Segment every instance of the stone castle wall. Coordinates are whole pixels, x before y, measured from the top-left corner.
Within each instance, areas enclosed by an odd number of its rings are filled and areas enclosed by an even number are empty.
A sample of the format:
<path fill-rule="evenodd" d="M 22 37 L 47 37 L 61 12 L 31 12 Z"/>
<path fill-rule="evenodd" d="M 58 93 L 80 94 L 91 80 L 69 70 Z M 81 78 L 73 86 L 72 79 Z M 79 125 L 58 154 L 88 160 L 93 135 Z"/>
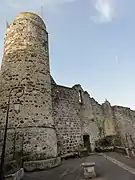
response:
<path fill-rule="evenodd" d="M 7 141 L 7 147 L 6 151 L 8 159 L 14 159 L 15 152 L 20 152 L 23 150 L 24 161 L 28 161 L 27 166 L 31 166 L 31 161 L 38 162 L 40 165 L 40 161 L 78 150 L 83 144 L 83 137 L 88 134 L 90 142 L 92 152 L 95 148 L 95 142 L 98 140 L 107 136 L 113 136 L 120 135 L 121 139 L 121 144 L 124 146 L 133 146 L 133 142 L 135 142 L 135 112 L 127 108 L 116 106 L 112 106 L 107 100 L 102 104 L 100 104 L 85 91 L 84 91 L 80 85 L 76 85 L 71 88 L 57 85 L 50 74 L 48 42 L 48 34 L 46 30 L 46 27 L 41 18 L 35 14 L 31 13 L 21 13 L 8 27 L 4 45 L 4 51 L 1 70 L 0 73 L 0 147 L 2 147 L 3 139 L 3 131 L 5 126 L 5 122 L 8 98 L 10 90 L 12 89 L 9 112 L 9 117 Z M 17 96 L 19 88 L 14 89 L 14 87 L 20 87 L 24 87 L 24 92 L 20 98 L 21 104 L 20 112 L 17 114 L 14 108 L 14 104 L 17 100 Z M 23 93 L 22 89 L 19 93 Z"/>
<path fill-rule="evenodd" d="M 94 151 L 95 147 L 95 142 L 99 137 L 98 129 L 95 119 L 93 111 L 92 102 L 92 100 L 87 92 L 84 92 L 82 89 L 81 93 L 82 91 L 82 96 L 83 102 L 81 106 L 81 115 L 80 113 L 81 119 L 82 135 L 82 136 L 85 135 L 89 135 L 90 139 L 91 150 Z"/>
<path fill-rule="evenodd" d="M 58 140 L 61 146 L 61 154 L 66 153 L 77 150 L 76 149 L 79 145 L 84 143 L 83 138 L 84 135 L 89 135 L 89 138 L 92 152 L 95 148 L 95 142 L 100 139 L 106 137 L 111 137 L 109 136 L 115 137 L 120 135 L 121 139 L 119 143 L 123 146 L 133 146 L 133 142 L 135 142 L 135 130 L 133 126 L 135 123 L 135 111 L 133 111 L 128 108 L 113 106 L 106 100 L 103 104 L 99 104 L 94 98 L 91 98 L 89 94 L 85 91 L 84 91 L 80 85 L 76 85 L 71 88 L 61 86 L 52 84 L 53 104 L 53 114 L 55 125 L 57 132 Z M 79 97 L 79 91 L 81 93 L 82 102 L 80 104 Z M 82 140 L 76 141 L 77 136 Z M 73 141 L 72 134 L 76 134 Z M 75 131 L 77 127 L 78 132 Z M 73 125 L 76 124 L 76 128 Z"/>
<path fill-rule="evenodd" d="M 40 17 L 35 14 L 31 13 L 21 13 L 8 28 L 5 40 L 4 49 L 4 53 L 2 62 L 1 73 L 0 96 L 0 106 L 1 130 L 4 126 L 4 123 L 6 115 L 6 105 L 10 89 L 17 87 L 21 85 L 25 87 L 23 96 L 19 99 L 22 101 L 21 110 L 17 115 L 14 109 L 14 104 L 17 100 L 17 96 L 15 94 L 17 89 L 13 90 L 10 103 L 10 107 L 8 129 L 8 134 L 13 134 L 9 136 L 14 138 L 14 131 L 18 131 L 20 136 L 24 136 L 23 141 L 23 151 L 24 155 L 27 160 L 35 160 L 51 158 L 57 156 L 57 142 L 56 133 L 52 116 L 52 108 L 51 85 L 50 70 L 49 63 L 48 40 L 48 36 L 45 25 Z M 11 148 L 14 148 L 13 140 L 9 138 Z M 17 151 L 17 147 L 15 147 L 15 151 Z M 8 151 L 8 145 L 7 147 L 7 153 Z M 22 142 L 20 142 L 21 147 Z"/>
<path fill-rule="evenodd" d="M 122 140 L 122 142 L 120 142 L 124 145 L 122 146 L 128 146 L 133 147 L 135 142 L 135 111 L 134 111 L 129 108 L 117 106 L 113 106 L 112 109 L 114 114 L 115 122 L 116 132 L 121 136 Z"/>
<path fill-rule="evenodd" d="M 78 150 L 79 145 L 82 143 L 81 134 L 80 113 L 80 107 L 78 93 L 76 89 L 74 88 L 69 88 L 57 85 L 52 85 L 52 89 L 53 107 L 53 116 L 55 124 L 57 135 L 58 139 L 59 153 L 64 154 Z"/>

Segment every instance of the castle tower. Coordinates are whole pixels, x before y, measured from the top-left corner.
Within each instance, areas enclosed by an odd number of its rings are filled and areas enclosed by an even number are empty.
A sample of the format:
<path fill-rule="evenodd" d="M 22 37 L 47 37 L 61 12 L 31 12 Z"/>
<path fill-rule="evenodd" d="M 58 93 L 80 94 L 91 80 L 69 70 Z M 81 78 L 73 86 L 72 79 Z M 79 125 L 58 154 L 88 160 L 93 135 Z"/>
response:
<path fill-rule="evenodd" d="M 25 87 L 24 94 L 20 97 L 21 101 L 21 108 L 19 113 L 17 115 L 14 109 L 14 103 L 16 102 L 17 98 L 13 89 L 10 103 L 10 107 L 8 128 L 8 134 L 10 138 L 8 138 L 8 146 L 7 151 L 13 151 L 14 146 L 12 137 L 14 136 L 14 131 L 16 131 L 18 136 L 17 137 L 15 147 L 15 151 L 20 151 L 18 150 L 21 145 L 21 139 L 20 137 L 24 136 L 23 141 L 23 153 L 25 157 L 28 161 L 32 161 L 43 160 L 55 157 L 57 156 L 57 141 L 56 134 L 52 117 L 52 107 L 51 88 L 51 84 L 49 62 L 48 38 L 48 34 L 46 30 L 46 27 L 42 19 L 37 15 L 33 13 L 28 12 L 24 12 L 19 14 L 15 20 L 8 27 L 4 45 L 4 51 L 1 70 L 1 77 L 0 108 L 0 117 L 1 127 L 5 128 L 4 127 L 6 112 L 6 105 L 8 98 L 9 91 L 13 88 L 21 85 Z"/>

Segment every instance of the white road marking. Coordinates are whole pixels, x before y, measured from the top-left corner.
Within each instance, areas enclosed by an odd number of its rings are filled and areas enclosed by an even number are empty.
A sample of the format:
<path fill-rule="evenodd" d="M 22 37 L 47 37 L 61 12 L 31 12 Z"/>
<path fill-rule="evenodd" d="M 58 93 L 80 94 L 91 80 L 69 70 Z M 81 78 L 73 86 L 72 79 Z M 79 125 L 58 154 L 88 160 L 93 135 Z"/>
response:
<path fill-rule="evenodd" d="M 127 165 L 111 157 L 104 154 L 103 153 L 103 157 L 104 157 L 109 160 L 115 164 L 116 164 L 125 170 L 126 170 L 132 174 L 135 175 L 135 169 L 130 167 L 130 166 Z"/>

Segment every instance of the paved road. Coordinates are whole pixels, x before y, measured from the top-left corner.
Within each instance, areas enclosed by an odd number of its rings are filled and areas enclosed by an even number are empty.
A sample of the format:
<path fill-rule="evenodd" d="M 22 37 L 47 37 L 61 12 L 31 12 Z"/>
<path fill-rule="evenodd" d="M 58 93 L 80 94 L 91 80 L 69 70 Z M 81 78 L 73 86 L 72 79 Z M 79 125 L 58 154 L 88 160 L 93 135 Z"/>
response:
<path fill-rule="evenodd" d="M 135 176 L 132 174 L 113 163 L 102 156 L 94 155 L 91 156 L 86 158 L 77 159 L 73 159 L 65 161 L 62 162 L 62 165 L 56 168 L 50 170 L 37 172 L 29 173 L 25 174 L 23 180 L 83 180 L 83 171 L 81 165 L 82 162 L 95 162 L 96 164 L 96 170 L 97 176 L 96 180 L 135 180 Z"/>
<path fill-rule="evenodd" d="M 106 152 L 108 153 L 104 153 L 107 155 L 118 160 L 119 161 L 135 169 L 135 158 L 131 157 L 133 158 L 129 158 L 119 153 L 115 152 Z"/>

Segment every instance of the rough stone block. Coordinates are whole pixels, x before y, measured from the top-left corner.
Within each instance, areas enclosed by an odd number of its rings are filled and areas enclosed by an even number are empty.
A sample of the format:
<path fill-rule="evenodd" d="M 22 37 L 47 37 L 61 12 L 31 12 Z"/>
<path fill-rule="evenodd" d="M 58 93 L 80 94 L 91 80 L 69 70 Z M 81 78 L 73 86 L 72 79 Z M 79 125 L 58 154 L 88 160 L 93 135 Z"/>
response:
<path fill-rule="evenodd" d="M 82 164 L 84 171 L 84 175 L 85 179 L 89 179 L 94 178 L 96 177 L 95 168 L 95 163 L 94 162 L 92 163 L 86 162 L 88 163 L 82 163 Z"/>

